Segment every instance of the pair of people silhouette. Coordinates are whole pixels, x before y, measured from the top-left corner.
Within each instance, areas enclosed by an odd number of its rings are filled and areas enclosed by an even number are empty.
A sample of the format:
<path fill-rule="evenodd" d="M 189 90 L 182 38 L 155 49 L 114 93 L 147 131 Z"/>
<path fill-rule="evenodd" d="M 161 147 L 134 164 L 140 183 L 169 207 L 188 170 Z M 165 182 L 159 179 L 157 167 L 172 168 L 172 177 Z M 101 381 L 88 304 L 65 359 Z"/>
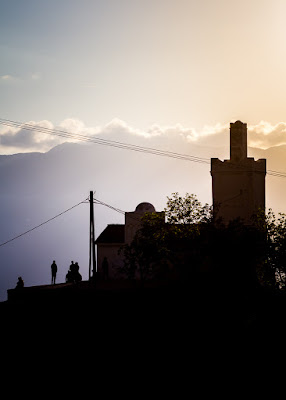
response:
<path fill-rule="evenodd" d="M 80 273 L 79 272 L 79 267 L 78 262 L 71 261 L 71 266 L 70 264 L 69 270 L 66 276 L 66 282 L 69 283 L 73 283 L 80 282 L 82 279 L 82 277 Z"/>

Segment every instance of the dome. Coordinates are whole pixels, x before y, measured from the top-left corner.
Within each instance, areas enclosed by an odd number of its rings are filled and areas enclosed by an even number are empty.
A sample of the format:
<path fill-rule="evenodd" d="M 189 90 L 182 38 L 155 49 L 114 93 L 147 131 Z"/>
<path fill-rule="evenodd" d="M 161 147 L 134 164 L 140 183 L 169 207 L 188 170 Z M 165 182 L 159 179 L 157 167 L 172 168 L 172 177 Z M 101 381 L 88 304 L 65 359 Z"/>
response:
<path fill-rule="evenodd" d="M 247 124 L 242 122 L 239 120 L 235 121 L 237 122 L 231 123 L 229 124 L 232 126 L 234 126 L 238 128 L 242 126 L 246 126 Z"/>
<path fill-rule="evenodd" d="M 145 202 L 143 202 L 138 205 L 137 206 L 135 210 L 137 212 L 154 212 L 156 211 L 154 207 L 151 203 Z"/>

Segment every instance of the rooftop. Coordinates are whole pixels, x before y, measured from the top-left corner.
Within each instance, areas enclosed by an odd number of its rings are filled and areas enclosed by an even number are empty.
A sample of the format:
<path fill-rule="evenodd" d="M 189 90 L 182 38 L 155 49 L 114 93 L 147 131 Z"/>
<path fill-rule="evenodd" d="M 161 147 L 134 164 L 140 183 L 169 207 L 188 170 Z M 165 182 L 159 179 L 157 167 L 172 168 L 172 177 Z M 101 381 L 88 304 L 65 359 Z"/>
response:
<path fill-rule="evenodd" d="M 104 230 L 98 237 L 95 242 L 96 244 L 101 243 L 122 243 L 122 245 L 125 241 L 125 225 L 117 224 L 109 224 Z"/>

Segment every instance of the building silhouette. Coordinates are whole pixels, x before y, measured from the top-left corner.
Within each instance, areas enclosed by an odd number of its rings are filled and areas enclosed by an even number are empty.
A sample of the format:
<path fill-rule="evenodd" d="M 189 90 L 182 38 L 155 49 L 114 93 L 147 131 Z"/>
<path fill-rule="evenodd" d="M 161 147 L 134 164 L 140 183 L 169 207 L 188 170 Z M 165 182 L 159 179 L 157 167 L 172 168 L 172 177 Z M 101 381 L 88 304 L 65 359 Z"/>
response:
<path fill-rule="evenodd" d="M 253 160 L 255 159 L 247 156 L 247 124 L 237 120 L 235 123 L 230 123 L 230 159 L 221 161 L 217 158 L 211 158 L 211 165 L 212 187 L 214 218 L 219 219 L 226 224 L 233 220 L 240 219 L 243 223 L 247 225 L 251 224 L 253 215 L 260 209 L 265 210 L 265 191 L 266 159 Z M 125 212 L 125 225 L 114 224 L 108 225 L 98 237 L 95 242 L 97 246 L 97 270 L 100 276 L 104 275 L 102 265 L 105 258 L 108 262 L 108 276 L 112 279 L 118 277 L 118 272 L 124 264 L 123 252 L 119 253 L 119 249 L 126 244 L 130 245 L 136 233 L 141 225 L 141 219 L 145 213 L 155 213 L 160 214 L 165 220 L 165 212 L 157 212 L 152 204 L 144 202 L 138 205 L 134 212 Z"/>
<path fill-rule="evenodd" d="M 235 123 L 230 123 L 230 159 L 222 161 L 217 158 L 211 158 L 212 189 L 214 216 L 217 219 L 221 218 L 223 223 L 227 223 L 238 218 L 245 224 L 251 224 L 253 215 L 260 209 L 265 210 L 265 187 L 266 165 L 266 159 L 260 159 L 255 162 L 254 158 L 247 157 L 247 124 L 237 120 Z"/>
<path fill-rule="evenodd" d="M 125 212 L 125 224 L 109 224 L 98 237 L 95 242 L 97 246 L 97 271 L 100 277 L 104 275 L 102 265 L 103 267 L 103 261 L 106 257 L 109 269 L 108 274 L 109 278 L 115 278 L 120 276 L 119 270 L 124 264 L 123 253 L 119 252 L 120 248 L 126 244 L 130 245 L 136 233 L 141 226 L 142 217 L 147 213 L 155 213 L 159 215 L 165 220 L 165 213 L 156 211 L 154 206 L 147 202 L 143 202 L 136 206 L 135 212 Z"/>

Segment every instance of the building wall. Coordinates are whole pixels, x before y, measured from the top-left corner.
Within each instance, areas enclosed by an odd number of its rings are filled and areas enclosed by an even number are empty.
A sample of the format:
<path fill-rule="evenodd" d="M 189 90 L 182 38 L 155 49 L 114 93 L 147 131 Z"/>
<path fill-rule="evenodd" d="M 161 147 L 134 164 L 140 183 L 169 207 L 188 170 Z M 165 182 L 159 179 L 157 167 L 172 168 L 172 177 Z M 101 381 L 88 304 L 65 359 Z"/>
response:
<path fill-rule="evenodd" d="M 146 213 L 154 213 L 158 214 L 165 219 L 165 212 L 157 212 L 152 204 L 148 203 L 140 203 L 133 212 L 126 212 L 125 215 L 124 238 L 124 243 L 115 243 L 97 242 L 97 270 L 100 276 L 103 276 L 102 264 L 105 256 L 107 258 L 109 265 L 109 278 L 114 279 L 120 277 L 120 275 L 118 272 L 118 267 L 124 266 L 124 258 L 122 252 L 119 256 L 118 252 L 120 248 L 126 244 L 130 244 L 132 241 L 138 229 L 140 229 L 142 218 Z"/>
<path fill-rule="evenodd" d="M 122 243 L 102 244 L 102 243 L 97 245 L 97 270 L 99 274 L 100 277 L 103 277 L 102 262 L 103 264 L 104 257 L 106 257 L 109 265 L 109 277 L 110 279 L 114 279 L 120 276 L 119 272 L 118 271 L 119 267 L 123 267 L 124 263 L 123 259 L 123 255 L 118 254 L 120 247 L 124 245 Z"/>
<path fill-rule="evenodd" d="M 143 217 L 144 213 L 138 212 L 134 211 L 136 212 L 126 212 L 125 215 L 125 243 L 130 244 L 132 241 L 137 231 L 140 227 L 141 223 L 141 218 Z"/>

